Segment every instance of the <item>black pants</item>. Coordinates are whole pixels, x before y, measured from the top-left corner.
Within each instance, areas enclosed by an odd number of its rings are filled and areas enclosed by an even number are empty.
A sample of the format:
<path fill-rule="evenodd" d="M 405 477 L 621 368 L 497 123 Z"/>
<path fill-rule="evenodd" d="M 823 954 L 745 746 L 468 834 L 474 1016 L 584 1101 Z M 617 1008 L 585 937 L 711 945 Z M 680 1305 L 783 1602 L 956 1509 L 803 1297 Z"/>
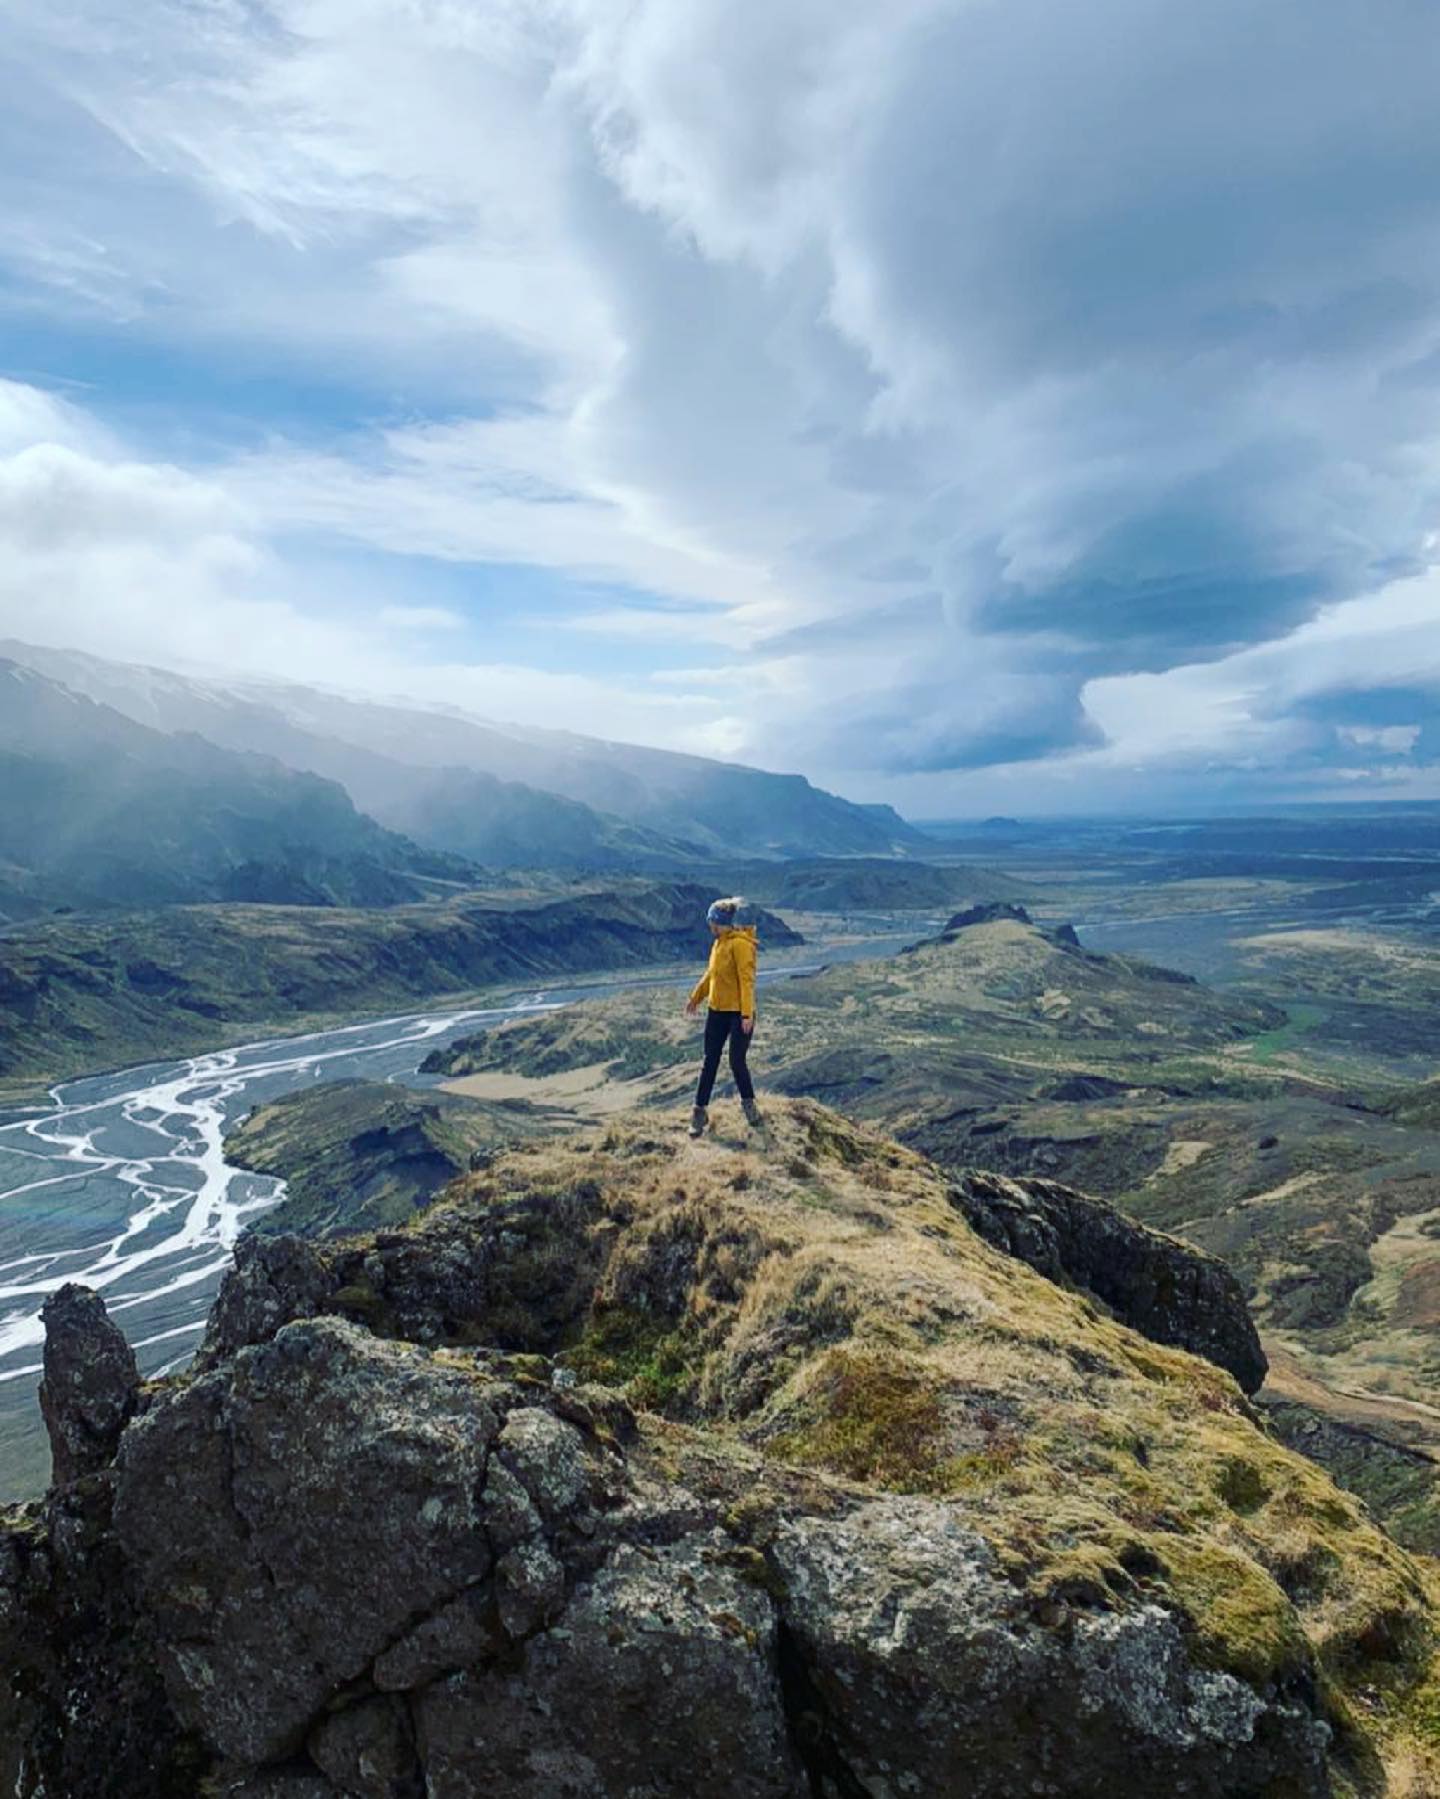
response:
<path fill-rule="evenodd" d="M 754 1099 L 754 1090 L 747 1066 L 747 1057 L 750 1037 L 742 1028 L 742 1014 L 737 1011 L 719 1011 L 711 1009 L 707 1016 L 704 1041 L 704 1059 L 695 1101 L 698 1107 L 708 1107 L 717 1074 L 722 1051 L 728 1040 L 730 1068 L 741 1099 Z"/>

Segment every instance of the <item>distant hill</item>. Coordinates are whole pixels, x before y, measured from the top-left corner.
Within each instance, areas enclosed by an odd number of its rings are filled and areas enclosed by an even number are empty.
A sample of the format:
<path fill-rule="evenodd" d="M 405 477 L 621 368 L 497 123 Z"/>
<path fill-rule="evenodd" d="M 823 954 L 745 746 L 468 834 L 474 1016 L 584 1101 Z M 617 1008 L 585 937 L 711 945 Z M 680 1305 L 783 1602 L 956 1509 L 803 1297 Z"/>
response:
<path fill-rule="evenodd" d="M 0 1083 L 13 1089 L 107 1067 L 198 1052 L 265 1030 L 279 1030 L 497 985 L 599 970 L 703 961 L 709 941 L 703 917 L 710 890 L 690 884 L 631 882 L 614 889 L 525 902 L 468 898 L 381 911 L 241 906 L 173 907 L 106 918 L 46 920 L 0 934 Z M 766 940 L 776 945 L 803 941 L 781 919 L 764 918 Z"/>
<path fill-rule="evenodd" d="M 1184 1051 L 1220 1050 L 1284 1023 L 1284 1012 L 1265 1003 L 1217 993 L 1186 976 L 1127 957 L 1091 953 L 1065 928 L 1052 932 L 1001 914 L 961 924 L 899 956 L 839 964 L 781 981 L 766 992 L 759 1035 L 770 1087 L 807 1095 L 895 1129 L 908 1141 L 944 1159 L 982 1109 L 1050 1084 L 1076 1067 L 1122 1068 L 1127 1088 Z M 641 1069 L 662 1074 L 656 1092 L 668 1102 L 678 1096 L 662 1076 L 672 1066 L 683 1085 L 693 1058 L 693 1032 L 661 996 L 640 991 L 553 1013 L 514 1021 L 438 1049 L 424 1065 L 427 1072 L 455 1074 L 497 1070 L 536 1078 L 613 1060 L 623 1077 Z"/>
<path fill-rule="evenodd" d="M 491 863 L 586 864 L 589 856 L 637 867 L 717 856 L 884 856 L 923 853 L 928 841 L 886 806 L 857 805 L 815 787 L 805 778 L 555 731 L 496 724 L 449 709 L 351 698 L 301 686 L 200 680 L 68 652 L 3 643 L 1 651 L 156 730 L 198 732 L 216 744 L 265 754 L 341 781 L 361 808 L 421 841 Z M 460 780 L 461 773 L 517 788 L 509 794 Z M 589 817 L 559 807 L 561 800 L 588 809 Z M 496 814 L 495 837 L 487 839 L 487 812 Z"/>
<path fill-rule="evenodd" d="M 304 1088 L 256 1108 L 225 1137 L 226 1158 L 232 1164 L 285 1179 L 287 1192 L 277 1205 L 257 1215 L 250 1228 L 261 1235 L 295 1234 L 322 1237 L 401 1223 L 431 1200 L 448 1182 L 503 1146 L 545 1135 L 551 1129 L 546 1114 L 519 1101 L 491 1103 L 442 1092 L 418 1092 L 399 1084 L 349 1079 Z"/>
<path fill-rule="evenodd" d="M 717 884 L 730 886 L 752 899 L 790 909 L 830 912 L 861 911 L 945 911 L 964 902 L 1020 899 L 1030 892 L 1021 883 L 989 869 L 967 865 L 937 866 L 901 858 L 811 858 L 777 862 L 721 866 L 716 871 Z"/>
<path fill-rule="evenodd" d="M 265 757 L 222 749 L 195 735 L 154 731 L 26 666 L 0 660 L 0 914 L 22 917 L 59 907 L 141 906 L 228 900 L 307 905 L 399 905 L 477 878 L 474 866 L 455 856 L 426 851 L 358 812 L 344 788 Z"/>

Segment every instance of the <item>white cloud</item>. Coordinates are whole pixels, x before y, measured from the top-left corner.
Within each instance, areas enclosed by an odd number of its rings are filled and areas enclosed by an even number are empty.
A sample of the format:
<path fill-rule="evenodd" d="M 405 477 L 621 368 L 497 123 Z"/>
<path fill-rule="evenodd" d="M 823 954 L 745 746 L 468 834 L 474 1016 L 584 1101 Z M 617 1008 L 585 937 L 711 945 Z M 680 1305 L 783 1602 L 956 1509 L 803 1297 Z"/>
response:
<path fill-rule="evenodd" d="M 38 446 L 52 446 L 61 450 L 96 448 L 108 442 L 108 438 L 82 410 L 59 396 L 44 392 L 28 384 L 0 378 L 0 453 L 8 455 Z"/>
<path fill-rule="evenodd" d="M 1326 755 L 1395 754 L 1410 717 L 1348 716 L 1341 695 L 1402 687 L 1436 710 L 1435 518 L 1440 502 L 1440 199 L 1428 174 L 1440 149 L 1432 89 L 1440 15 L 1404 1 L 1226 1 L 1186 13 L 1158 1 L 900 0 L 880 14 L 858 0 L 485 0 L 229 0 L 198 12 L 184 0 L 17 0 L 0 171 L 0 246 L 21 303 L 130 319 L 127 340 L 275 359 L 401 399 L 188 471 L 146 462 L 78 410 L 21 388 L 0 405 L 0 519 L 33 595 L 44 558 L 62 617 L 94 647 L 219 646 L 228 657 L 340 659 L 356 678 L 396 680 L 396 645 L 413 629 L 406 682 L 461 682 L 427 661 L 421 636 L 445 628 L 400 590 L 308 604 L 291 564 L 296 541 L 447 561 L 521 564 L 634 592 L 565 621 L 579 671 L 601 637 L 635 655 L 693 640 L 712 668 L 648 682 L 628 713 L 604 684 L 503 671 L 524 705 L 579 704 L 609 729 L 840 772 L 886 793 L 971 792 L 987 776 L 1012 792 L 1073 792 L 1087 781 L 1339 780 Z"/>
<path fill-rule="evenodd" d="M 466 629 L 466 620 L 458 613 L 448 608 L 407 605 L 388 605 L 381 607 L 376 616 L 376 622 L 382 629 L 403 633 L 457 632 Z"/>
<path fill-rule="evenodd" d="M 429 659 L 421 651 L 426 638 L 462 629 L 466 621 L 446 608 L 397 605 L 309 610 L 286 592 L 297 583 L 259 532 L 253 513 L 222 482 L 127 458 L 112 442 L 109 457 L 70 444 L 110 442 L 79 410 L 7 384 L 0 389 L 0 452 L 0 636 L 228 676 L 277 677 L 446 702 L 489 717 L 535 724 L 563 722 L 580 731 L 697 748 L 710 743 L 721 709 L 701 692 L 638 692 L 633 685 L 494 662 Z M 71 441 L 22 441 L 28 432 L 53 430 Z"/>
<path fill-rule="evenodd" d="M 784 613 L 765 568 L 722 555 L 653 516 L 643 494 L 597 478 L 583 467 L 583 445 L 568 419 L 535 415 L 395 430 L 348 447 L 352 453 L 307 454 L 278 448 L 244 460 L 230 471 L 230 485 L 277 529 L 320 531 L 386 551 L 456 562 L 528 563 L 600 581 L 748 611 L 758 630 L 771 612 Z"/>
<path fill-rule="evenodd" d="M 1338 727 L 1338 734 L 1343 741 L 1362 747 L 1373 747 L 1387 754 L 1408 755 L 1415 747 L 1422 733 L 1422 727 L 1418 725 L 1380 727 L 1352 726 Z"/>

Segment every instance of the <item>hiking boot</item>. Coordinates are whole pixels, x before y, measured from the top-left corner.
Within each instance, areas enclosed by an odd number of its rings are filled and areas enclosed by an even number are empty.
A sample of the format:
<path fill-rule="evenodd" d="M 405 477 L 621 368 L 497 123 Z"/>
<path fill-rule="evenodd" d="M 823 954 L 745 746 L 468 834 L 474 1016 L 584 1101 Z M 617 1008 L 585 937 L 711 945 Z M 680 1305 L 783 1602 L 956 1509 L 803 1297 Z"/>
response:
<path fill-rule="evenodd" d="M 755 1128 L 763 1128 L 764 1120 L 755 1100 L 751 1098 L 742 1101 L 744 1115 L 751 1126 Z"/>
<path fill-rule="evenodd" d="M 689 1137 L 699 1139 L 705 1132 L 708 1126 L 708 1112 L 705 1107 L 697 1106 L 693 1108 L 689 1129 Z"/>

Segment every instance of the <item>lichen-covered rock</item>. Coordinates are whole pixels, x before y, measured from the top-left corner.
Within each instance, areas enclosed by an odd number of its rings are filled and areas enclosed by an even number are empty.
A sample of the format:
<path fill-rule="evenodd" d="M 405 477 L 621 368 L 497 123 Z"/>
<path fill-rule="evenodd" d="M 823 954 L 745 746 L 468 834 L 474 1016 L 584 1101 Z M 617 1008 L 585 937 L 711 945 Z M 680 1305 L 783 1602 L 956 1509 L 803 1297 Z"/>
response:
<path fill-rule="evenodd" d="M 371 1672 L 374 1683 L 380 1691 L 399 1691 L 425 1686 L 444 1674 L 491 1659 L 504 1648 L 504 1637 L 494 1617 L 490 1594 L 482 1588 L 471 1588 L 421 1622 L 376 1658 Z"/>
<path fill-rule="evenodd" d="M 553 1520 L 566 1514 L 585 1494 L 588 1478 L 584 1454 L 584 1441 L 579 1430 L 540 1407 L 523 1407 L 509 1413 L 495 1443 L 500 1462 L 513 1474 L 532 1501 L 542 1519 Z"/>
<path fill-rule="evenodd" d="M 565 1589 L 565 1571 L 562 1565 L 542 1542 L 532 1540 L 520 1544 L 500 1558 L 495 1570 L 497 1607 L 502 1626 L 509 1637 L 523 1639 L 558 1614 L 563 1604 Z"/>
<path fill-rule="evenodd" d="M 384 1230 L 369 1237 L 319 1243 L 295 1236 L 241 1237 L 232 1269 L 223 1278 L 193 1366 L 211 1369 L 244 1347 L 268 1341 L 282 1325 L 296 1318 L 329 1315 L 352 1319 L 381 1334 L 419 1343 L 465 1342 L 521 1351 L 548 1346 L 584 1312 L 600 1269 L 601 1253 L 589 1234 L 597 1210 L 598 1192 L 583 1190 L 561 1196 L 519 1188 L 478 1215 L 468 1208 L 439 1205 L 421 1216 L 424 1232 Z"/>
<path fill-rule="evenodd" d="M 0 1792 L 23 1799 L 192 1799 L 209 1754 L 174 1718 L 156 1668 L 158 1647 L 152 1623 L 130 1593 L 126 1566 L 112 1530 L 113 1477 L 107 1469 L 53 1489 L 45 1502 L 0 1513 Z"/>
<path fill-rule="evenodd" d="M 382 1695 L 367 1698 L 323 1718 L 310 1733 L 308 1747 L 311 1758 L 342 1793 L 361 1799 L 424 1799 L 423 1777 L 413 1744 L 409 1717 L 401 1700 Z"/>
<path fill-rule="evenodd" d="M 964 1172 L 950 1190 L 951 1201 L 985 1239 L 1053 1280 L 1067 1280 L 1100 1298 L 1128 1325 L 1154 1341 L 1187 1349 L 1230 1371 L 1246 1393 L 1255 1393 L 1264 1382 L 1268 1365 L 1238 1280 L 1223 1262 L 1194 1247 L 1131 1220 L 1108 1203 L 1052 1181 L 1032 1178 L 1017 1179 L 973 1170 Z"/>
<path fill-rule="evenodd" d="M 236 1782 L 223 1780 L 217 1783 L 216 1790 L 225 1799 L 341 1799 L 342 1790 L 323 1777 L 307 1772 L 272 1771 Z"/>
<path fill-rule="evenodd" d="M 479 1503 L 487 1455 L 500 1426 L 500 1413 L 473 1377 L 333 1319 L 292 1323 L 271 1342 L 245 1350 L 223 1370 L 195 1381 L 131 1428 L 117 1464 L 116 1529 L 142 1599 L 158 1622 L 165 1647 L 161 1667 L 178 1716 L 228 1758 L 260 1763 L 295 1751 L 320 1708 L 419 1621 L 489 1573 L 493 1560 Z"/>
<path fill-rule="evenodd" d="M 1002 1573 L 986 1541 L 934 1501 L 901 1499 L 869 1505 L 840 1520 L 799 1519 L 783 1526 L 771 1552 L 785 1586 L 784 1616 L 815 1715 L 815 1760 L 829 1770 L 845 1769 L 853 1790 L 871 1794 L 952 1793 L 971 1799 L 1006 1799 L 1017 1793 L 1217 1795 L 1273 1791 L 1326 1793 L 1328 1728 L 1315 1717 L 1313 1691 L 1260 1693 L 1232 1675 L 1195 1667 L 1173 1616 L 1153 1604 L 1098 1614 L 1059 1609 L 1043 1623 Z"/>
<path fill-rule="evenodd" d="M 118 1467 L 118 1531 L 141 1595 L 161 1623 L 161 1662 L 175 1711 L 231 1766 L 259 1767 L 305 1753 L 341 1792 L 396 1799 L 415 1791 L 549 1794 L 566 1756 L 591 1769 L 576 1791 L 771 1795 L 798 1792 L 776 1678 L 772 1602 L 724 1560 L 729 1541 L 714 1528 L 686 1545 L 650 1544 L 677 1527 L 673 1504 L 643 1499 L 612 1465 L 617 1453 L 513 1387 L 440 1356 L 376 1340 L 339 1319 L 297 1320 L 174 1396 L 131 1431 Z M 378 1696 L 328 1709 L 367 1684 Z M 413 1707 L 419 1761 L 411 1751 L 406 1703 Z"/>
<path fill-rule="evenodd" d="M 330 1258 L 314 1243 L 296 1236 L 263 1237 L 247 1233 L 237 1242 L 233 1264 L 222 1281 L 192 1366 L 203 1371 L 247 1346 L 267 1341 L 286 1323 L 316 1314 L 336 1286 Z"/>
<path fill-rule="evenodd" d="M 582 1585 L 556 1625 L 529 1641 L 519 1669 L 463 1673 L 428 1688 L 418 1706 L 418 1737 L 431 1799 L 462 1799 L 489 1790 L 514 1799 L 608 1799 L 619 1794 L 695 1795 L 697 1799 L 799 1799 L 806 1790 L 798 1757 L 790 1744 L 777 1674 L 774 1606 L 725 1560 L 731 1544 L 714 1530 L 658 1547 L 623 1544 L 589 1582 Z"/>
<path fill-rule="evenodd" d="M 119 1328 L 111 1321 L 99 1293 L 83 1285 L 68 1283 L 46 1298 L 41 1315 L 46 1334 L 39 1402 L 50 1440 L 53 1484 L 64 1484 L 105 1467 L 113 1457 L 122 1432 L 135 1407 L 141 1382 L 134 1354 Z"/>

